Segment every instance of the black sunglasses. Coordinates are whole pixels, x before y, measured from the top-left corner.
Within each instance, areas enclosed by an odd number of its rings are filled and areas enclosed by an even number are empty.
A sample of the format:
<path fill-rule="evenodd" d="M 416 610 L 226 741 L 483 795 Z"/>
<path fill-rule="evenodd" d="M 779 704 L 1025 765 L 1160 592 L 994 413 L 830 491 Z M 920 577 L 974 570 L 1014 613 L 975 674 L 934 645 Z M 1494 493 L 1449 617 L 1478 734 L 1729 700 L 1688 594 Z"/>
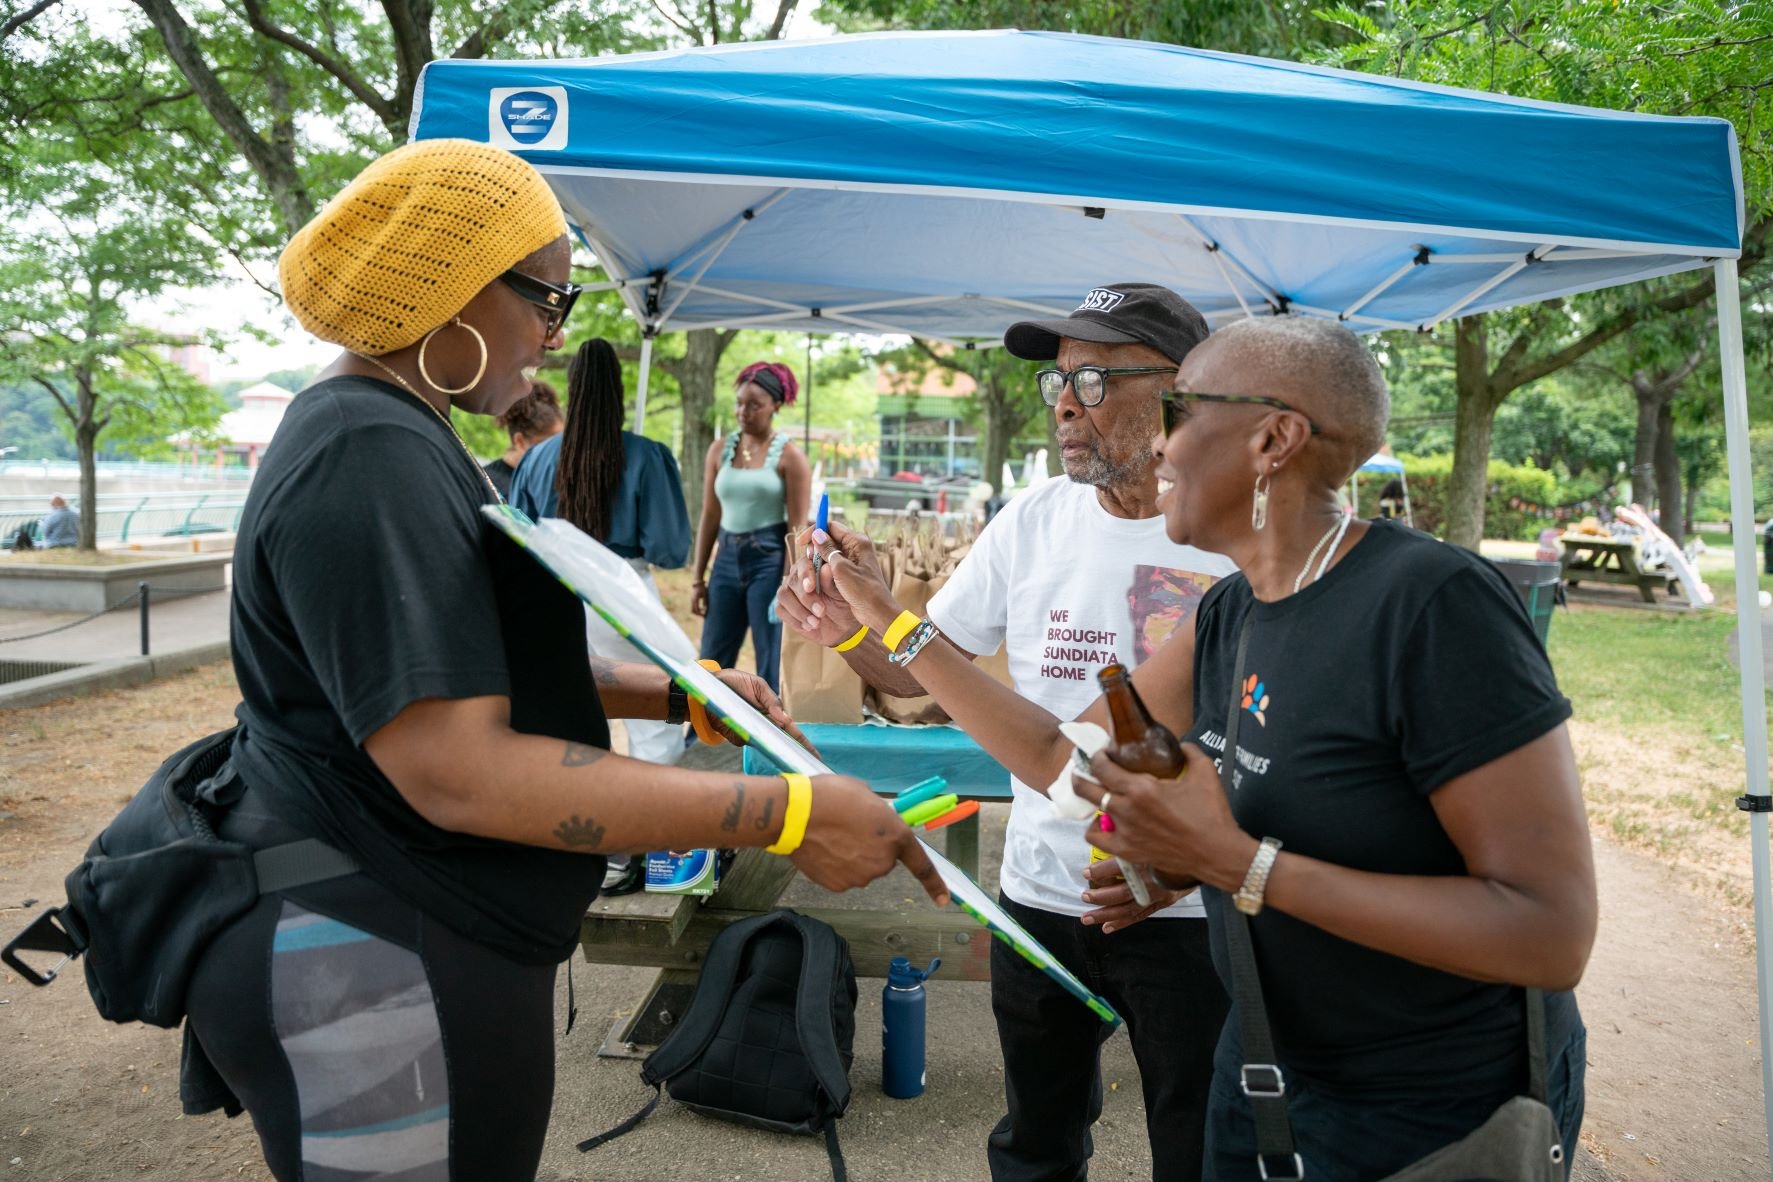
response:
<path fill-rule="evenodd" d="M 1185 404 L 1191 402 L 1206 402 L 1265 406 L 1300 415 L 1308 424 L 1312 435 L 1322 434 L 1321 429 L 1311 418 L 1284 401 L 1270 397 L 1262 396 L 1230 395 L 1171 390 L 1160 392 L 1162 410 L 1163 428 L 1166 435 L 1174 429 L 1176 423 L 1186 416 Z"/>
<path fill-rule="evenodd" d="M 1069 371 L 1055 368 L 1042 369 L 1035 374 L 1038 388 L 1045 404 L 1050 407 L 1056 406 L 1066 385 L 1070 384 L 1080 404 L 1087 408 L 1099 405 L 1105 397 L 1108 378 L 1112 376 L 1167 373 L 1174 374 L 1176 367 L 1121 367 L 1081 366 Z"/>
<path fill-rule="evenodd" d="M 522 299 L 537 306 L 546 313 L 547 330 L 545 336 L 549 338 L 553 337 L 569 314 L 582 290 L 581 286 L 573 283 L 557 285 L 515 270 L 508 270 L 498 277 Z"/>

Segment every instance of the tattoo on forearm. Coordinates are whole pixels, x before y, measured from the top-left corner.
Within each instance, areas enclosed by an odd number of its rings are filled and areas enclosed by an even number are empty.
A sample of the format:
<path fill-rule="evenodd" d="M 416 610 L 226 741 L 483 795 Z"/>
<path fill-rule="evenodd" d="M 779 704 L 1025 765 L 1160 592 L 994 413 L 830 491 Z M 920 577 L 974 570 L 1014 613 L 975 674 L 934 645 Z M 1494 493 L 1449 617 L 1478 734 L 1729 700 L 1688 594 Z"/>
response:
<path fill-rule="evenodd" d="M 620 679 L 617 670 L 617 662 L 607 658 L 593 657 L 590 661 L 590 665 L 596 684 L 604 686 L 613 686 L 618 684 Z"/>
<path fill-rule="evenodd" d="M 761 812 L 753 821 L 754 828 L 759 831 L 768 831 L 773 811 L 774 798 L 766 799 Z"/>
<path fill-rule="evenodd" d="M 579 742 L 566 741 L 561 765 L 567 767 L 577 767 L 589 765 L 602 758 L 607 752 L 603 749 Z"/>
<path fill-rule="evenodd" d="M 743 804 L 746 793 L 746 788 L 742 781 L 734 781 L 734 799 L 724 815 L 721 825 L 722 832 L 736 832 L 743 809 Z"/>
<path fill-rule="evenodd" d="M 601 848 L 607 827 L 589 819 L 582 819 L 575 813 L 570 819 L 562 822 L 554 829 L 554 834 L 565 847 L 594 850 Z"/>

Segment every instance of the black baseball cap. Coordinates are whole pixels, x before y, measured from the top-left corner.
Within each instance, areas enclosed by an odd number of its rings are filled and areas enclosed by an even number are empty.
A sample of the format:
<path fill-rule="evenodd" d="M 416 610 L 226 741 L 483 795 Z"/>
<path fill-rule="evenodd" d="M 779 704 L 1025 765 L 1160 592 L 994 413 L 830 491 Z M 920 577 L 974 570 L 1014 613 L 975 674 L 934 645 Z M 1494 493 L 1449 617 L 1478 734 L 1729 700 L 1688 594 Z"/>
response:
<path fill-rule="evenodd" d="M 1210 334 L 1203 315 L 1175 292 L 1159 285 L 1144 283 L 1122 283 L 1093 288 L 1068 318 L 1017 322 L 1006 331 L 1004 345 L 1012 355 L 1029 360 L 1055 360 L 1062 338 L 1105 344 L 1146 343 L 1177 363 Z"/>

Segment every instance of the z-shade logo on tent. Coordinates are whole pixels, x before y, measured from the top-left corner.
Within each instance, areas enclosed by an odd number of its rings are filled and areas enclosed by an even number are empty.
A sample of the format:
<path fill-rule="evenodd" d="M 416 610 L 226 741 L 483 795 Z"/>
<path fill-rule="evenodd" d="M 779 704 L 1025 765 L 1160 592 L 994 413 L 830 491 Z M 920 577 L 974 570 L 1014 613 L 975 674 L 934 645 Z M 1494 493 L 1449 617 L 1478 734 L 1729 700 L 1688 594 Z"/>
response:
<path fill-rule="evenodd" d="M 567 145 L 568 106 L 565 88 L 559 86 L 492 88 L 489 98 L 489 144 L 510 150 L 560 150 Z"/>

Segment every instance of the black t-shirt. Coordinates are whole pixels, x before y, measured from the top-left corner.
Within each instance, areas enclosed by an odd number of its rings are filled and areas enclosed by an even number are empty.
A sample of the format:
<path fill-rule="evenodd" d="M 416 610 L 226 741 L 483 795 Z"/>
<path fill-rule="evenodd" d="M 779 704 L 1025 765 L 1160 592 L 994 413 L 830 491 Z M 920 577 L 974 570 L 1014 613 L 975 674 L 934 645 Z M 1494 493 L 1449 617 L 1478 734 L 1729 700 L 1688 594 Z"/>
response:
<path fill-rule="evenodd" d="M 1239 634 L 1247 612 L 1255 612 L 1244 673 L 1249 699 L 1239 718 L 1238 782 L 1230 803 L 1239 825 L 1253 836 L 1278 838 L 1289 851 L 1364 871 L 1404 875 L 1462 875 L 1463 859 L 1436 818 L 1430 797 L 1437 788 L 1551 731 L 1571 715 L 1518 596 L 1496 568 L 1474 554 L 1395 524 L 1380 522 L 1320 581 L 1275 603 L 1257 603 L 1241 573 L 1209 590 L 1197 615 L 1193 742 L 1222 757 Z M 1524 1008 L 1520 989 L 1472 981 L 1349 942 L 1273 909 L 1264 909 L 1250 924 L 1277 1052 L 1286 1066 L 1325 1088 L 1406 1095 L 1507 1093 L 1525 1084 Z M 1549 997 L 1548 1050 L 1555 1054 L 1578 1020 L 1572 996 Z M 1230 988 L 1223 927 L 1231 900 L 1210 889 L 1206 894 L 1216 964 Z"/>
<path fill-rule="evenodd" d="M 501 842 L 438 829 L 416 813 L 363 751 L 361 743 L 417 699 L 509 695 L 513 729 L 608 748 L 609 730 L 589 672 L 582 606 L 548 572 L 481 517 L 480 507 L 492 499 L 481 473 L 441 419 L 408 393 L 380 381 L 344 376 L 319 383 L 296 396 L 252 485 L 236 543 L 231 628 L 233 660 L 242 695 L 234 764 L 289 822 L 355 855 L 370 876 L 460 933 L 528 963 L 555 963 L 570 954 L 605 867 L 603 858 Z M 486 784 L 487 793 L 522 792 L 521 782 Z"/>
<path fill-rule="evenodd" d="M 501 457 L 481 466 L 486 473 L 501 497 L 509 499 L 511 492 L 511 486 L 516 469 Z"/>

